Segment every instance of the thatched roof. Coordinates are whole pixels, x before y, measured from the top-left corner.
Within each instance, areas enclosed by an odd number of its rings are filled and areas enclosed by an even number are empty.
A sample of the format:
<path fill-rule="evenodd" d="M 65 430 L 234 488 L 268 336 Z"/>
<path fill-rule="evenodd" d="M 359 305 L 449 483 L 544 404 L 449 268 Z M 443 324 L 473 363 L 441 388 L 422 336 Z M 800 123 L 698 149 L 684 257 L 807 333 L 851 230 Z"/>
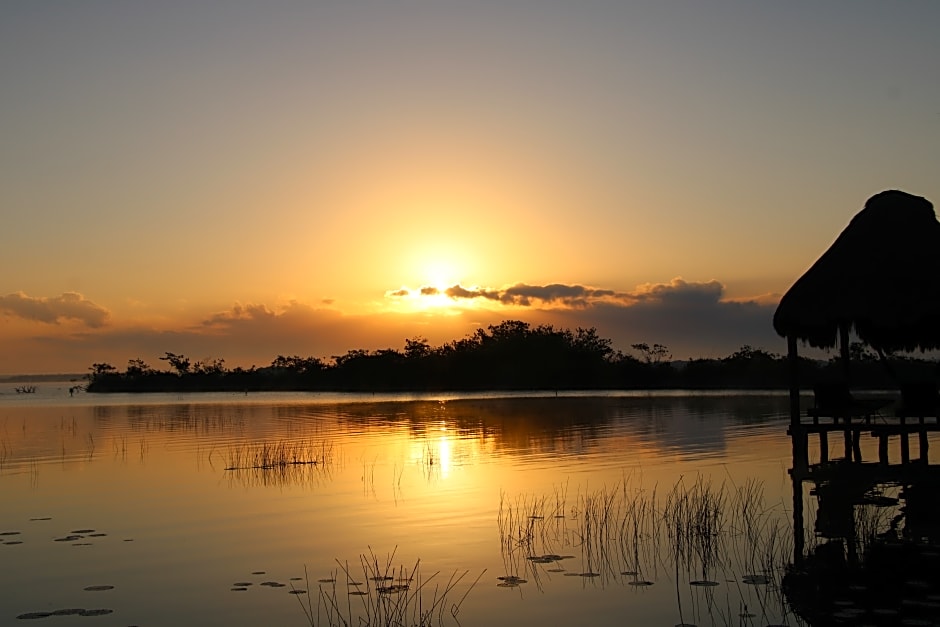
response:
<path fill-rule="evenodd" d="M 929 200 L 892 189 L 873 196 L 828 249 L 782 298 L 774 317 L 774 329 L 782 336 L 793 336 L 821 349 L 836 346 L 840 324 L 854 328 L 859 338 L 877 349 L 894 350 L 932 349 L 940 347 L 940 225 Z"/>

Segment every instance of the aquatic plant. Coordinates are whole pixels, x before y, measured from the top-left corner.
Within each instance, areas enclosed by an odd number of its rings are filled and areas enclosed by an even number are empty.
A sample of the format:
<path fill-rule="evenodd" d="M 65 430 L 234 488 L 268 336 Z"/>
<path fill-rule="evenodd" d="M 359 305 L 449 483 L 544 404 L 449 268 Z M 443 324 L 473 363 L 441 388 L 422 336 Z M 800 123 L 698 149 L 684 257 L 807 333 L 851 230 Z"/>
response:
<path fill-rule="evenodd" d="M 578 493 L 570 509 L 561 516 L 544 516 L 551 498 L 527 495 L 512 499 L 502 494 L 499 513 L 500 540 L 506 580 L 517 577 L 533 581 L 541 588 L 549 575 L 579 576 L 598 585 L 625 585 L 639 590 L 663 579 L 673 579 L 680 623 L 693 616 L 716 624 L 748 624 L 746 619 L 759 615 L 769 623 L 791 614 L 780 585 L 793 548 L 782 506 L 766 504 L 760 482 L 748 481 L 741 488 L 723 482 L 716 485 L 700 476 L 690 481 L 680 478 L 664 496 L 655 488 L 646 489 L 627 477 L 612 488 L 607 487 Z M 565 568 L 563 560 L 581 558 L 578 570 Z M 719 602 L 714 590 L 723 590 L 724 602 Z M 578 555 L 559 555 L 567 550 Z M 690 606 L 687 617 L 684 598 Z"/>
<path fill-rule="evenodd" d="M 284 468 L 289 466 L 325 464 L 332 460 L 332 445 L 324 442 L 316 446 L 310 440 L 292 441 L 283 440 L 278 442 L 243 443 L 229 448 L 226 471 L 243 470 L 247 469 L 266 470 Z"/>
<path fill-rule="evenodd" d="M 334 627 L 355 625 L 361 627 L 428 627 L 446 625 L 451 619 L 456 625 L 461 606 L 485 572 L 485 570 L 470 584 L 455 603 L 448 599 L 458 593 L 458 585 L 470 572 L 453 573 L 445 583 L 435 583 L 439 571 L 427 577 L 422 576 L 419 559 L 410 569 L 400 565 L 395 567 L 395 550 L 381 563 L 370 546 L 368 555 L 360 554 L 360 576 L 354 576 L 349 564 L 337 560 L 338 570 L 317 581 L 317 594 L 310 594 L 310 579 L 305 565 L 306 589 L 297 588 L 291 583 L 291 592 L 296 596 L 308 623 L 311 627 L 329 626 Z"/>

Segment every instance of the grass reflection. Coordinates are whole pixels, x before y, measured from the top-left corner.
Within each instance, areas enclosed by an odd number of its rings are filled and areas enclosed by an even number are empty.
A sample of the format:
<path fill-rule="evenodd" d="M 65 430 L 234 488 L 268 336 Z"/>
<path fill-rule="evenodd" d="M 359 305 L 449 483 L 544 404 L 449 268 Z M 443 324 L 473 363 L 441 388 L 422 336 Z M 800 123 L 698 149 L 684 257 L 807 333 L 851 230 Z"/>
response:
<path fill-rule="evenodd" d="M 531 581 L 541 589 L 552 575 L 579 576 L 585 584 L 600 586 L 622 585 L 634 590 L 665 583 L 674 585 L 679 623 L 706 622 L 721 624 L 747 623 L 758 616 L 763 622 L 779 622 L 790 614 L 782 592 L 782 579 L 792 553 L 792 540 L 784 507 L 766 503 L 760 482 L 750 481 L 741 486 L 714 483 L 701 477 L 689 481 L 681 477 L 668 492 L 634 486 L 628 477 L 611 487 L 579 492 L 569 504 L 564 489 L 551 496 L 500 497 L 499 530 L 505 577 Z M 579 559 L 577 568 L 568 565 L 571 558 Z"/>

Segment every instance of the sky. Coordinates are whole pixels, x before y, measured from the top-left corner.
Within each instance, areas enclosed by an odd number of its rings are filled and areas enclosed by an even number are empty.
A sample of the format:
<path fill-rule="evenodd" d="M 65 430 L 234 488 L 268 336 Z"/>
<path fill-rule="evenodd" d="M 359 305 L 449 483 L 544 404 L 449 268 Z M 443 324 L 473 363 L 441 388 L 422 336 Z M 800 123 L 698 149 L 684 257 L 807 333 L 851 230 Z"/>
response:
<path fill-rule="evenodd" d="M 594 327 L 627 354 L 632 343 L 665 344 L 676 359 L 727 355 L 746 344 L 782 354 L 787 348 L 770 323 L 781 294 L 821 255 L 871 195 L 892 188 L 940 201 L 940 4 L 934 0 L 731 1 L 387 0 L 372 2 L 162 0 L 158 2 L 12 0 L 0 4 L 0 374 L 82 372 L 101 361 L 120 368 L 138 357 L 158 368 L 166 351 L 200 359 L 224 359 L 227 367 L 267 366 L 277 355 L 331 357 L 355 349 L 403 348 L 406 339 L 424 337 L 435 347 L 509 318 L 570 329 Z"/>

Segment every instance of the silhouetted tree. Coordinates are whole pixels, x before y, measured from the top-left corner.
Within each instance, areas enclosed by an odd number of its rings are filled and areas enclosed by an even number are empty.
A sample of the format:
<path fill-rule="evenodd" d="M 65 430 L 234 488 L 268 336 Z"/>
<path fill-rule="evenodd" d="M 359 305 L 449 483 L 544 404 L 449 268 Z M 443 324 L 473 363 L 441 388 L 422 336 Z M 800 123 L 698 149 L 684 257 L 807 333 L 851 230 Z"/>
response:
<path fill-rule="evenodd" d="M 190 371 L 191 363 L 190 359 L 181 354 L 179 355 L 167 351 L 164 356 L 159 358 L 160 360 L 168 362 L 170 366 L 176 370 L 178 375 L 182 376 Z"/>

